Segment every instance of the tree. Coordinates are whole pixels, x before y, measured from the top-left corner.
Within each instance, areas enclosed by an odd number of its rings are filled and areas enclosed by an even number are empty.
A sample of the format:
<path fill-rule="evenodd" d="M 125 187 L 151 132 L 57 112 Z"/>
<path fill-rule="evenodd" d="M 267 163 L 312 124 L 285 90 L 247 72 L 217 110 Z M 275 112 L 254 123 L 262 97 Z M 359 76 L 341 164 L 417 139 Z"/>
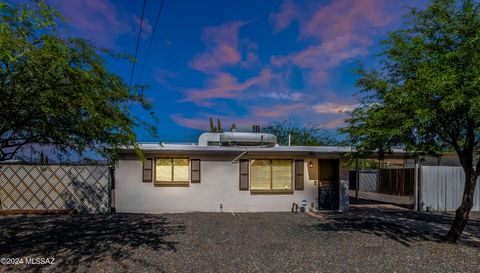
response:
<path fill-rule="evenodd" d="M 45 156 L 43 152 L 44 151 L 41 151 L 39 157 L 38 163 L 41 164 L 45 164 Z"/>
<path fill-rule="evenodd" d="M 262 131 L 266 133 L 270 133 L 276 136 L 277 140 L 280 145 L 288 145 L 289 134 L 290 135 L 291 145 L 311 146 L 328 145 L 335 145 L 336 143 L 335 139 L 324 129 L 320 127 L 315 124 L 311 124 L 306 126 L 302 128 L 294 127 L 290 122 L 284 121 L 282 122 L 274 123 L 264 127 Z"/>
<path fill-rule="evenodd" d="M 221 125 L 220 119 L 218 117 L 217 120 L 217 126 L 214 125 L 212 117 L 209 118 L 210 128 L 210 132 L 213 133 L 223 133 L 223 129 Z"/>
<path fill-rule="evenodd" d="M 449 242 L 456 242 L 467 223 L 472 204 L 477 179 L 480 173 L 480 162 L 476 158 L 480 140 L 480 5 L 475 0 L 434 0 L 424 10 L 412 9 L 407 18 L 407 25 L 402 29 L 394 32 L 383 42 L 384 48 L 380 69 L 367 71 L 361 66 L 358 71 L 360 77 L 357 84 L 364 95 L 360 102 L 360 107 L 354 110 L 347 122 L 348 126 L 340 131 L 348 135 L 348 141 L 360 151 L 377 149 L 382 152 L 396 145 L 402 145 L 407 151 L 436 153 L 448 150 L 456 151 L 465 175 L 465 185 L 461 204 L 456 211 L 454 221 L 446 237 Z"/>
<path fill-rule="evenodd" d="M 0 161 L 11 159 L 20 149 L 30 146 L 48 146 L 63 154 L 74 152 L 92 151 L 109 158 L 113 157 L 118 147 L 125 145 L 136 145 L 135 126 L 146 125 L 129 111 L 130 105 L 137 104 L 154 116 L 151 105 L 142 93 L 142 87 L 129 88 L 121 78 L 107 70 L 103 56 L 113 52 L 99 48 L 90 42 L 82 39 L 65 37 L 62 31 L 67 27 L 62 16 L 58 12 L 41 1 L 33 1 L 27 4 L 8 4 L 0 1 Z M 148 126 L 152 133 L 156 132 L 154 126 Z M 121 57 L 119 53 L 112 57 Z"/>

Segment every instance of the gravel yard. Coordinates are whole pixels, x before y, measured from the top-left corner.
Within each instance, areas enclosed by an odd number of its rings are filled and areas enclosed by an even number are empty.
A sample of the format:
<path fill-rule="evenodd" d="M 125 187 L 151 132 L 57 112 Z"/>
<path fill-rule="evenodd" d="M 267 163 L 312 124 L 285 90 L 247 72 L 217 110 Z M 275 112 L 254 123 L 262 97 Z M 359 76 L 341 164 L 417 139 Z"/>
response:
<path fill-rule="evenodd" d="M 456 246 L 439 241 L 452 219 L 451 215 L 422 214 L 405 210 L 387 209 L 358 208 L 345 213 L 323 213 L 314 218 L 306 214 L 280 213 L 246 213 L 242 214 L 220 213 L 199 213 L 154 215 L 136 214 L 123 214 L 87 216 L 78 215 L 66 216 L 9 216 L 0 218 L 0 257 L 55 257 L 55 265 L 12 265 L 0 267 L 0 271 L 37 272 L 348 272 L 480 272 L 480 218 L 477 213 L 470 222 L 463 240 Z"/>

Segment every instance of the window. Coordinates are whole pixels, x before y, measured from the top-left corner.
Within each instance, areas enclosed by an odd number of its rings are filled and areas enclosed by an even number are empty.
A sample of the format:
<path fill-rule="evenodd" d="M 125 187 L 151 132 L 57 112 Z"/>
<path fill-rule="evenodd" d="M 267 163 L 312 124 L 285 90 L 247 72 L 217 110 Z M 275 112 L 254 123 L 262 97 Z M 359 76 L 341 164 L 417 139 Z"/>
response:
<path fill-rule="evenodd" d="M 280 192 L 278 193 L 292 192 L 292 160 L 265 160 L 256 159 L 251 161 L 251 171 L 250 169 L 251 188 L 250 186 L 252 192 Z"/>
<path fill-rule="evenodd" d="M 143 162 L 143 168 L 142 181 L 145 182 L 152 182 L 153 173 L 152 170 L 153 166 L 153 162 L 152 158 L 146 158 Z"/>
<path fill-rule="evenodd" d="M 167 186 L 171 185 L 176 186 L 189 186 L 189 159 L 183 159 L 161 158 L 157 158 L 155 166 L 155 185 L 163 185 Z"/>

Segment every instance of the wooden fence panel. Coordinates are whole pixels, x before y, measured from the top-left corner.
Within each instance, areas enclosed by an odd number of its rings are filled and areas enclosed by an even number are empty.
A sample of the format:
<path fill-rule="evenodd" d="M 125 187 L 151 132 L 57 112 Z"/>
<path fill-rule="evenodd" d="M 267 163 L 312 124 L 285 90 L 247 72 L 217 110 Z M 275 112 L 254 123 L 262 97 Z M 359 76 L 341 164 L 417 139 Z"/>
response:
<path fill-rule="evenodd" d="M 404 169 L 379 169 L 379 193 L 391 195 L 408 196 L 413 195 L 414 191 L 414 181 L 415 181 L 413 168 L 408 168 Z"/>

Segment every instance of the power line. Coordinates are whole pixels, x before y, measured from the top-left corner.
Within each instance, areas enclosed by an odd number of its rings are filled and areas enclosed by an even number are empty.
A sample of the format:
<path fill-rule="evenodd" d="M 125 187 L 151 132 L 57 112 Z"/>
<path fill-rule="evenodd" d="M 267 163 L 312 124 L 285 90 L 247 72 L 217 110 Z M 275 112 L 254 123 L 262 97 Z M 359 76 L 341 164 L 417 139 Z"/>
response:
<path fill-rule="evenodd" d="M 136 46 L 134 56 L 134 60 L 131 73 L 129 84 L 129 90 L 130 90 L 132 82 L 135 69 L 136 65 L 137 56 L 140 42 L 141 35 L 143 24 L 145 9 L 147 1 L 148 0 L 144 0 L 142 10 L 140 23 L 139 30 L 137 37 Z"/>
<path fill-rule="evenodd" d="M 154 26 L 147 50 L 141 70 L 139 79 L 137 83 L 138 85 L 141 81 L 143 76 L 143 74 L 148 57 L 148 56 L 150 52 L 153 41 L 156 31 L 159 20 L 160 17 L 162 12 L 165 1 L 166 0 L 162 0 L 160 7 L 155 20 Z"/>

